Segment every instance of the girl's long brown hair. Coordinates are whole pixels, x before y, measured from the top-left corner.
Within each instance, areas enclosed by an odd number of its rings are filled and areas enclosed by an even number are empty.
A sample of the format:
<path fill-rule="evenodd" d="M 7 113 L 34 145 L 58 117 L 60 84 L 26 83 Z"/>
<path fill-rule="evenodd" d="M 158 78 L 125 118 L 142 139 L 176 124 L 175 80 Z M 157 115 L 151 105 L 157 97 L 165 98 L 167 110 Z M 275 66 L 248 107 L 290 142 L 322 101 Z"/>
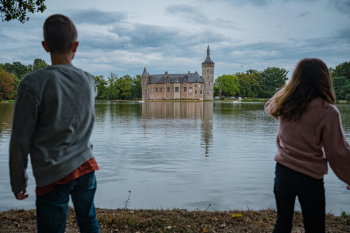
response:
<path fill-rule="evenodd" d="M 315 58 L 304 58 L 297 65 L 290 81 L 281 91 L 276 94 L 269 107 L 269 113 L 274 116 L 280 116 L 284 119 L 289 120 L 298 120 L 306 110 L 309 103 L 315 98 L 319 97 L 328 103 L 335 104 L 335 96 L 333 90 L 332 81 L 327 66 L 322 60 Z"/>

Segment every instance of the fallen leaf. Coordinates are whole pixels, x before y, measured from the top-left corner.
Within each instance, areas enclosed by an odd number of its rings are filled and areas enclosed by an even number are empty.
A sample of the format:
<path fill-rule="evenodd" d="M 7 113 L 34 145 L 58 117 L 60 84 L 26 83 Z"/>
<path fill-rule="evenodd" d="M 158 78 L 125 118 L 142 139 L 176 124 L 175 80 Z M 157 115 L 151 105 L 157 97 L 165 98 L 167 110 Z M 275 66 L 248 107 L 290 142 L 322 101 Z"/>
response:
<path fill-rule="evenodd" d="M 208 228 L 204 227 L 203 230 L 203 232 L 207 233 L 208 232 Z"/>
<path fill-rule="evenodd" d="M 232 214 L 232 218 L 241 218 L 243 216 L 239 213 L 235 214 Z"/>

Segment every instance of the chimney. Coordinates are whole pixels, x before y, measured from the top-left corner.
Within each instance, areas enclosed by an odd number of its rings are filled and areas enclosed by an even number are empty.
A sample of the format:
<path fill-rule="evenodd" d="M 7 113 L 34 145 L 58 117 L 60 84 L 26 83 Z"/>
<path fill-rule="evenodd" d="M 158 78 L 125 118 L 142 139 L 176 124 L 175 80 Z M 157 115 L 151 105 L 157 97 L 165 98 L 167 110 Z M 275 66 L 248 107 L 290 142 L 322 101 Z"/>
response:
<path fill-rule="evenodd" d="M 190 71 L 188 71 L 188 74 L 190 74 Z"/>
<path fill-rule="evenodd" d="M 168 75 L 168 71 L 165 71 L 165 75 Z"/>

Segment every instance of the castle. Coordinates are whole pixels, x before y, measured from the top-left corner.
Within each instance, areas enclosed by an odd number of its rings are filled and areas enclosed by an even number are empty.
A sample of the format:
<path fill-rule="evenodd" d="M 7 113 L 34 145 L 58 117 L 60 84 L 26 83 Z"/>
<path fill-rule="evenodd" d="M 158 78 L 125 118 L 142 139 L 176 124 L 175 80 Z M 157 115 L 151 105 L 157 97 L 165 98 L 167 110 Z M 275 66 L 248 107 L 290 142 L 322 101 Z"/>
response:
<path fill-rule="evenodd" d="M 202 77 L 197 72 L 193 73 L 188 72 L 187 74 L 168 74 L 167 70 L 165 74 L 153 75 L 149 75 L 145 67 L 141 77 L 142 93 L 142 100 L 213 100 L 214 74 L 215 63 L 211 60 L 210 55 L 210 50 L 208 45 L 207 52 L 207 56 L 205 60 L 202 64 Z"/>

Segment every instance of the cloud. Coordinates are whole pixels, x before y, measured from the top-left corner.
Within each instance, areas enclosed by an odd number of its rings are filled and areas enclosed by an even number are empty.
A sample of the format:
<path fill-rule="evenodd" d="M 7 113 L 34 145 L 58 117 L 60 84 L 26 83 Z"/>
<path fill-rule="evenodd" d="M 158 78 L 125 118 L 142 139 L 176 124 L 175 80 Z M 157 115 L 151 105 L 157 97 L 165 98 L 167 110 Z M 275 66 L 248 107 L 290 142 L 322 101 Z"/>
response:
<path fill-rule="evenodd" d="M 298 17 L 306 17 L 311 15 L 311 12 L 304 12 L 300 13 L 297 17 L 296 15 L 296 19 Z"/>
<path fill-rule="evenodd" d="M 165 10 L 165 14 L 168 15 L 180 16 L 183 20 L 185 22 L 190 22 L 195 24 L 208 25 L 218 28 L 232 29 L 243 30 L 236 26 L 235 27 L 235 23 L 229 20 L 222 19 L 220 18 L 212 19 L 208 17 L 204 13 L 200 12 L 197 8 L 192 6 L 183 4 L 178 4 L 180 5 L 171 5 L 166 7 Z"/>
<path fill-rule="evenodd" d="M 348 15 L 350 16 L 350 0 L 332 0 L 328 1 L 334 6 L 337 11 L 338 9 L 338 11 Z"/>
<path fill-rule="evenodd" d="M 143 24 L 135 23 L 136 24 L 118 25 L 114 25 L 112 29 L 108 31 L 117 35 L 117 36 L 131 47 L 142 48 L 152 47 L 153 48 L 159 48 L 163 49 L 166 47 L 175 47 L 180 48 L 182 45 L 186 50 L 185 46 L 189 46 L 202 43 L 213 43 L 217 42 L 230 40 L 231 39 L 220 33 L 213 31 L 195 31 L 197 32 L 182 30 L 176 27 L 168 27 L 164 26 Z"/>
<path fill-rule="evenodd" d="M 344 29 L 341 29 L 337 31 L 335 35 L 336 35 L 336 38 L 340 40 L 344 40 L 347 41 L 347 42 L 350 46 L 350 29 L 348 28 Z"/>
<path fill-rule="evenodd" d="M 104 11 L 96 9 L 84 9 L 82 10 L 71 10 L 67 11 L 67 15 L 71 18 L 74 23 L 79 24 L 87 24 L 106 25 L 115 23 L 126 19 L 127 15 L 126 14 L 122 12 L 110 11 Z"/>

